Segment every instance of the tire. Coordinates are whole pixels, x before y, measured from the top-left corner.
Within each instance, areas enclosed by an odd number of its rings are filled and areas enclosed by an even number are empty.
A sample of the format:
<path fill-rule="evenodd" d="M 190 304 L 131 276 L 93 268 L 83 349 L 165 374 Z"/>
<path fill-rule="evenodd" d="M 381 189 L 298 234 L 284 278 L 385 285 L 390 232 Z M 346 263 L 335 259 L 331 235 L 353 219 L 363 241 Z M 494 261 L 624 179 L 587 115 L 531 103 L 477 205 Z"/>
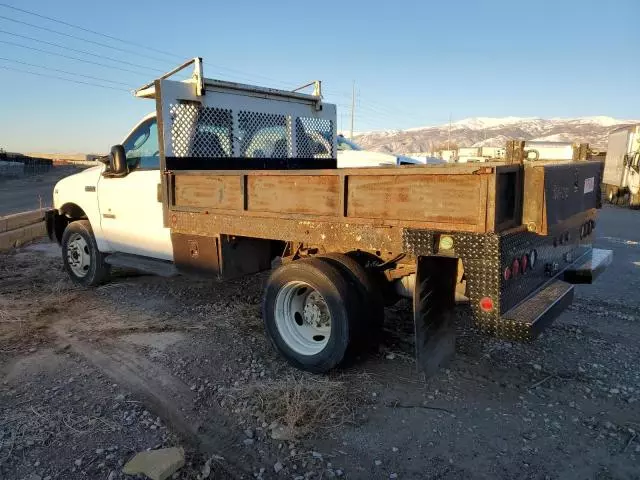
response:
<path fill-rule="evenodd" d="M 328 253 L 316 257 L 338 268 L 357 293 L 359 298 L 359 310 L 355 325 L 356 337 L 351 340 L 353 344 L 362 347 L 377 345 L 384 323 L 384 305 L 380 289 L 373 277 L 362 265 L 352 258 L 346 255 L 338 253 Z"/>
<path fill-rule="evenodd" d="M 382 297 L 381 301 L 386 308 L 394 305 L 402 298 L 395 290 L 392 282 L 388 281 L 384 274 L 380 271 L 374 271 L 368 270 L 369 276 L 373 281 Z M 365 269 L 373 265 L 378 265 L 382 263 L 380 259 L 374 255 L 363 251 L 354 251 L 346 254 L 348 257 L 353 259 Z"/>
<path fill-rule="evenodd" d="M 84 286 L 96 286 L 102 283 L 108 279 L 110 272 L 110 266 L 103 261 L 105 257 L 98 249 L 90 224 L 88 220 L 77 220 L 69 224 L 63 232 L 61 245 L 64 268 L 74 283 Z"/>
<path fill-rule="evenodd" d="M 324 373 L 339 365 L 346 358 L 350 342 L 353 337 L 359 299 L 354 289 L 335 266 L 319 259 L 312 258 L 292 262 L 276 269 L 268 279 L 263 297 L 263 319 L 267 335 L 278 352 L 291 364 L 297 368 L 315 373 Z M 329 323 L 328 331 L 326 325 L 327 315 Z M 317 302 L 317 294 L 321 297 Z"/>

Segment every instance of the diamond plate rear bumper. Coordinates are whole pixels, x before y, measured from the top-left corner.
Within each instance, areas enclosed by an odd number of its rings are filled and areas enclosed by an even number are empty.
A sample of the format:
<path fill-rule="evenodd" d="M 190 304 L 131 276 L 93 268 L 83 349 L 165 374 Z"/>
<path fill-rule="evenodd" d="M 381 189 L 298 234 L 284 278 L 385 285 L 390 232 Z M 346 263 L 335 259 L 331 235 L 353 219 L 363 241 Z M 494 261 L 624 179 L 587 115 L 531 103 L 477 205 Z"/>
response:
<path fill-rule="evenodd" d="M 520 331 L 519 339 L 525 339 L 532 340 L 573 302 L 574 286 L 561 280 L 555 280 L 538 291 L 533 294 L 533 295 L 505 313 L 502 317 L 502 321 L 512 323 L 514 332 L 516 330 Z"/>

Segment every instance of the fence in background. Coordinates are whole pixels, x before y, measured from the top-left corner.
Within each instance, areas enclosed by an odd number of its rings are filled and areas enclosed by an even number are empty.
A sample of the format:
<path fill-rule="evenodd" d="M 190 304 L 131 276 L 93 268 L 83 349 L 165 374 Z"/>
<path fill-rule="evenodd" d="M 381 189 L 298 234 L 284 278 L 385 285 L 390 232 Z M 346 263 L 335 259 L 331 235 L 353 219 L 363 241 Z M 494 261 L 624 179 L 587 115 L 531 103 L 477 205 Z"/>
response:
<path fill-rule="evenodd" d="M 50 171 L 53 165 L 53 160 L 26 156 L 7 156 L 6 154 L 0 156 L 0 178 L 17 178 L 25 176 L 42 174 Z"/>

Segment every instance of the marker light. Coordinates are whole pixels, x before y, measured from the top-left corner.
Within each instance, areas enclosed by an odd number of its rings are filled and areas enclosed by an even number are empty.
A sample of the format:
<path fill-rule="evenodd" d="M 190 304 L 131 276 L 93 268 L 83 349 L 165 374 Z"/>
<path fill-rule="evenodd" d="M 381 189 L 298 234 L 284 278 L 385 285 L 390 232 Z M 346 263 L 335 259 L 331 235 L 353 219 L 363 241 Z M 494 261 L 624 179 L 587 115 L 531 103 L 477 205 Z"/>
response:
<path fill-rule="evenodd" d="M 489 312 L 493 311 L 494 307 L 493 300 L 489 297 L 485 297 L 480 300 L 479 305 L 481 310 L 485 312 Z"/>
<path fill-rule="evenodd" d="M 452 250 L 454 245 L 454 241 L 452 237 L 448 235 L 444 235 L 440 237 L 439 244 L 439 249 L 442 250 Z"/>

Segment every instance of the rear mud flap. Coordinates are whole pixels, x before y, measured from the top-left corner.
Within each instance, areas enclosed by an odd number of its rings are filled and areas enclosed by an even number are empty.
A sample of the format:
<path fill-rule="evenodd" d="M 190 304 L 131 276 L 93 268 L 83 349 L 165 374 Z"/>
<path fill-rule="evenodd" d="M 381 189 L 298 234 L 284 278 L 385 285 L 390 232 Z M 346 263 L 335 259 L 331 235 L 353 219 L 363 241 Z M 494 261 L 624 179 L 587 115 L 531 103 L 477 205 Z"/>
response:
<path fill-rule="evenodd" d="M 448 258 L 420 257 L 417 261 L 413 303 L 416 356 L 418 369 L 430 376 L 434 374 L 452 358 L 455 352 L 455 331 L 453 322 L 457 268 L 458 263 L 456 259 Z"/>

